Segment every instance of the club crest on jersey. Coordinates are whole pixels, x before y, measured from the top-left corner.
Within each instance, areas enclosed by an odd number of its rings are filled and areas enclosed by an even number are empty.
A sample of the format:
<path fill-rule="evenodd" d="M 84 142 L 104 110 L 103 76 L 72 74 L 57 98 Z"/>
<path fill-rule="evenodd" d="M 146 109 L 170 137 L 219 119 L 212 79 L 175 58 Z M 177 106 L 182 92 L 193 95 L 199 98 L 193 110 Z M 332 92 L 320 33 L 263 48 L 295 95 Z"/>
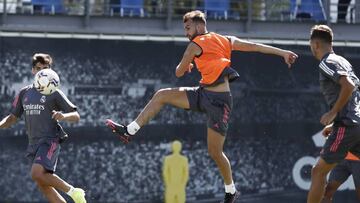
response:
<path fill-rule="evenodd" d="M 41 103 L 45 103 L 46 101 L 46 96 L 42 96 L 40 100 Z"/>

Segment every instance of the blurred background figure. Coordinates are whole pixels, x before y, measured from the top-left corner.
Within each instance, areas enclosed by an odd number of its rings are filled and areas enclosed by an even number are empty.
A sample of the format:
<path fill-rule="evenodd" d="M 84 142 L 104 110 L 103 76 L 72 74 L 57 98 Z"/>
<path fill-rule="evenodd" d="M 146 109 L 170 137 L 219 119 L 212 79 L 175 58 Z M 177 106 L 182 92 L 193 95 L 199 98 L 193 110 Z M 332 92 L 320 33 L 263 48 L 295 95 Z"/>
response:
<path fill-rule="evenodd" d="M 181 142 L 177 141 L 177 140 L 172 143 L 172 154 L 165 157 L 163 165 L 163 176 L 165 187 L 165 203 L 185 203 L 186 197 L 186 185 L 188 181 L 189 175 L 189 166 L 187 157 L 180 154 L 182 146 Z"/>
<path fill-rule="evenodd" d="M 183 15 L 183 14 L 192 10 L 196 9 L 197 5 L 200 4 L 200 1 L 196 0 L 174 0 L 173 3 L 174 13 L 178 15 Z"/>
<path fill-rule="evenodd" d="M 345 22 L 348 8 L 351 1 L 352 0 L 339 0 L 338 5 L 338 13 L 337 18 L 338 22 Z"/>
<path fill-rule="evenodd" d="M 144 6 L 148 16 L 159 16 L 164 15 L 164 14 L 166 11 L 167 1 L 165 0 L 145 0 L 144 2 Z"/>

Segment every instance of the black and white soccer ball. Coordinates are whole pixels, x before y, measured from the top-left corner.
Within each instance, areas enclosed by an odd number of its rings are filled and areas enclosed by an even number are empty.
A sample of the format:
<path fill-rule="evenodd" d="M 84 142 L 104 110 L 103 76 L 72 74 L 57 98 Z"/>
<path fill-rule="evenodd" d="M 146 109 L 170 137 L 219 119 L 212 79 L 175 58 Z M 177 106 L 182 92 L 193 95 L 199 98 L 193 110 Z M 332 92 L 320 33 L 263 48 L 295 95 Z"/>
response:
<path fill-rule="evenodd" d="M 50 69 L 44 69 L 36 73 L 34 80 L 34 86 L 38 92 L 39 91 L 41 94 L 48 95 L 49 95 L 55 92 L 58 88 L 60 84 L 60 80 L 58 75 L 54 70 Z"/>

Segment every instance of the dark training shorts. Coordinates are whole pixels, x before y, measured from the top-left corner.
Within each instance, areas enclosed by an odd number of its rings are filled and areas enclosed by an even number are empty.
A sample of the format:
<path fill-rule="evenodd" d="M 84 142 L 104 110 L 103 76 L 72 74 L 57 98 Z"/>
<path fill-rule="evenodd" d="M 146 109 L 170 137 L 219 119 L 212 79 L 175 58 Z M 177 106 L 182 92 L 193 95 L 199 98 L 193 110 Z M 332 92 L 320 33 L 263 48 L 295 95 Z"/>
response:
<path fill-rule="evenodd" d="M 360 161 L 348 160 L 344 160 L 338 164 L 331 172 L 329 178 L 329 182 L 335 181 L 341 183 L 345 182 L 351 174 L 353 176 L 354 184 L 355 184 L 355 188 L 360 189 Z"/>
<path fill-rule="evenodd" d="M 329 135 L 321 152 L 320 155 L 328 164 L 338 163 L 342 161 L 346 156 L 349 151 L 360 158 L 360 126 L 333 126 L 333 132 Z"/>
<path fill-rule="evenodd" d="M 188 99 L 190 106 L 190 110 L 202 112 L 207 114 L 207 126 L 226 137 L 227 132 L 228 128 L 228 123 L 230 116 L 233 104 L 232 97 L 230 92 L 215 92 L 209 91 L 201 87 L 193 87 L 191 88 L 187 88 L 185 89 Z"/>
<path fill-rule="evenodd" d="M 58 158 L 60 151 L 59 139 L 57 138 L 49 138 L 49 139 L 42 141 L 37 144 L 31 145 L 29 145 L 27 149 L 27 153 L 26 157 L 34 164 L 35 163 L 42 165 L 48 172 L 54 173 L 56 169 Z"/>

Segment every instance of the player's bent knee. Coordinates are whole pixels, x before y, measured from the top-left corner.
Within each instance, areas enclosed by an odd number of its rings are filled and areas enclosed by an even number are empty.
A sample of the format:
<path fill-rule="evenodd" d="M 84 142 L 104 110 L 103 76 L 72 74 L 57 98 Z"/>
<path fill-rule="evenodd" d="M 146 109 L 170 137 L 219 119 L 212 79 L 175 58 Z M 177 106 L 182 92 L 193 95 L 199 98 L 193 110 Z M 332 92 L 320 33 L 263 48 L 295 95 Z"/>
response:
<path fill-rule="evenodd" d="M 169 88 L 164 88 L 159 90 L 154 94 L 153 99 L 153 100 L 161 102 L 166 102 L 169 98 L 171 91 L 171 89 Z"/>
<path fill-rule="evenodd" d="M 166 89 L 165 91 L 165 89 L 161 89 L 157 91 L 156 92 L 153 96 L 153 100 L 154 99 L 160 100 L 163 99 L 163 98 L 165 94 Z"/>
<path fill-rule="evenodd" d="M 42 182 L 44 177 L 44 173 L 42 169 L 43 168 L 37 167 L 33 167 L 31 170 L 31 175 L 30 173 L 32 180 L 35 180 L 33 181 L 37 182 L 41 183 Z"/>
<path fill-rule="evenodd" d="M 38 171 L 31 171 L 31 176 L 32 180 L 36 182 L 40 182 L 41 183 L 43 179 L 43 176 L 42 172 Z"/>
<path fill-rule="evenodd" d="M 318 165 L 316 165 L 312 168 L 311 175 L 314 176 L 326 176 L 328 172 L 328 171 L 325 170 L 325 169 Z"/>

